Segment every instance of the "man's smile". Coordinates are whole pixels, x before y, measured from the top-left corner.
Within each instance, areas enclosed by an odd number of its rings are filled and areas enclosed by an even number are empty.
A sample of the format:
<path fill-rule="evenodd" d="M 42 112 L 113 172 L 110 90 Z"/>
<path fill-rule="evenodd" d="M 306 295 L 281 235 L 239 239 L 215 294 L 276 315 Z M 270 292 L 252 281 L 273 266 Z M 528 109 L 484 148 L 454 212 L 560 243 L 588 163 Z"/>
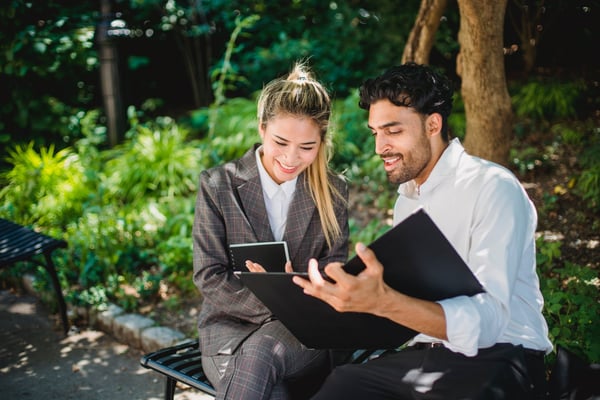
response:
<path fill-rule="evenodd" d="M 393 155 L 395 156 L 381 156 L 382 159 L 384 163 L 384 167 L 386 171 L 394 168 L 394 167 L 402 158 L 402 157 L 398 155 Z"/>

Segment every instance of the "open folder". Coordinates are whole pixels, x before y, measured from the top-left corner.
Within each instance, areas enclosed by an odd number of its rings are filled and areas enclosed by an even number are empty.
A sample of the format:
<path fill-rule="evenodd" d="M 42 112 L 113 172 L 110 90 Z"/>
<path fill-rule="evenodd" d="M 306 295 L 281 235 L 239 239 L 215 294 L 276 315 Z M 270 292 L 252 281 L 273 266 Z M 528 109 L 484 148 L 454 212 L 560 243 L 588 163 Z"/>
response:
<path fill-rule="evenodd" d="M 383 349 L 399 347 L 416 335 L 415 331 L 384 318 L 365 313 L 346 312 L 340 313 L 323 301 L 303 293 L 303 289 L 292 282 L 292 275 L 307 275 L 300 273 L 260 273 L 243 272 L 235 274 L 306 347 L 321 349 Z M 373 250 L 384 267 L 384 280 L 388 285 L 402 293 L 422 299 L 434 301 L 461 295 L 471 296 L 483 291 L 482 286 L 462 259 L 424 210 L 420 209 L 368 245 Z M 348 273 L 357 274 L 365 267 L 357 255 L 343 266 Z"/>

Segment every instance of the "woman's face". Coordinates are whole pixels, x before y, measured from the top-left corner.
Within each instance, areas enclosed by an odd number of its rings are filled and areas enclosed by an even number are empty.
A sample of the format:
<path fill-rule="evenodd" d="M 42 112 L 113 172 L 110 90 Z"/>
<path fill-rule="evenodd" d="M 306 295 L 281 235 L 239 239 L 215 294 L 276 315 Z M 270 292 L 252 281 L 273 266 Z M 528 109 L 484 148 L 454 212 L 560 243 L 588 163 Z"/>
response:
<path fill-rule="evenodd" d="M 288 115 L 274 118 L 267 123 L 266 127 L 259 126 L 259 131 L 263 144 L 263 153 L 261 157 L 263 165 L 272 179 L 279 184 L 294 179 L 315 160 L 321 143 L 320 130 L 316 122 L 309 118 L 300 116 Z"/>

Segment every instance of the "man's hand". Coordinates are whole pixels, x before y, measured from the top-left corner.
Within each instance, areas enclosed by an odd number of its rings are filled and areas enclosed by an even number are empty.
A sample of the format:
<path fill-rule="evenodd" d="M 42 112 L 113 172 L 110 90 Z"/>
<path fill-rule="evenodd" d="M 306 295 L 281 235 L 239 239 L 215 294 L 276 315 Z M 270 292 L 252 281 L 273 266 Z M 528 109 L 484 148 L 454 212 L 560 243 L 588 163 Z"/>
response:
<path fill-rule="evenodd" d="M 298 276 L 293 277 L 294 283 L 302 287 L 305 293 L 325 301 L 338 311 L 343 312 L 368 312 L 377 315 L 381 297 L 390 289 L 383 281 L 383 267 L 372 251 L 362 243 L 358 243 L 355 251 L 367 267 L 356 276 L 346 273 L 343 269 L 343 263 L 331 263 L 326 266 L 324 272 L 334 283 L 328 281 L 323 277 L 318 269 L 317 260 L 310 259 L 308 269 L 309 281 Z"/>
<path fill-rule="evenodd" d="M 383 280 L 383 267 L 371 249 L 367 248 L 363 243 L 357 243 L 356 248 L 356 253 L 367 267 L 356 276 L 346 273 L 341 263 L 330 263 L 325 268 L 325 273 L 334 283 L 328 281 L 319 273 L 317 261 L 312 258 L 309 263 L 309 281 L 299 276 L 293 276 L 294 283 L 302 287 L 305 293 L 326 302 L 339 312 L 362 312 L 384 317 L 419 332 L 447 341 L 446 324 L 443 308 L 438 303 L 414 298 L 403 294 L 390 288 Z"/>

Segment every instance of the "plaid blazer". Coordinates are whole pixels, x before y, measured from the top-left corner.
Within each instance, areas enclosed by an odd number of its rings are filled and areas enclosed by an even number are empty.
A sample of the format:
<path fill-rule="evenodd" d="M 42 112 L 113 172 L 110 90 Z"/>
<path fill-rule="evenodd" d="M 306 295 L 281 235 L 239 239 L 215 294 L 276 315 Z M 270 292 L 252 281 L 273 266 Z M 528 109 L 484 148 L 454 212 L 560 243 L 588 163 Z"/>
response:
<path fill-rule="evenodd" d="M 268 219 L 255 156 L 256 145 L 239 159 L 205 171 L 200 174 L 193 230 L 194 257 L 193 262 L 194 270 L 193 279 L 203 298 L 203 302 L 199 320 L 199 329 L 201 352 L 205 355 L 232 354 L 248 335 L 258 329 L 263 322 L 271 317 L 271 313 L 232 273 L 229 264 L 228 243 L 261 242 L 274 240 Z M 317 258 L 321 267 L 333 261 L 346 262 L 348 254 L 348 217 L 347 202 L 335 199 L 335 211 L 343 233 L 342 237 L 329 249 L 325 240 L 316 206 L 309 192 L 305 172 L 298 177 L 295 193 L 289 208 L 285 232 L 283 238 L 287 243 L 294 271 L 305 271 L 310 258 Z M 348 196 L 347 186 L 343 178 L 331 175 L 332 181 L 346 201 Z"/>

